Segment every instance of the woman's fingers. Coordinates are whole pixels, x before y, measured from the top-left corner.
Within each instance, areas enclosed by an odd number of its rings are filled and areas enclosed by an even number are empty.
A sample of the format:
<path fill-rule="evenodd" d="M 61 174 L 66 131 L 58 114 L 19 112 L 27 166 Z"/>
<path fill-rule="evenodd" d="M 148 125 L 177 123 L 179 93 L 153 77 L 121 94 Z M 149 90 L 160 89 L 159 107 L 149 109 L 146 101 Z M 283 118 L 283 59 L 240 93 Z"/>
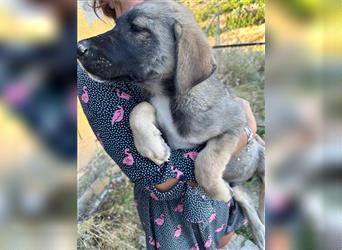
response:
<path fill-rule="evenodd" d="M 240 98 L 238 98 L 240 101 L 246 114 L 248 127 L 252 130 L 253 134 L 256 134 L 257 127 L 256 120 L 249 102 L 247 100 Z"/>

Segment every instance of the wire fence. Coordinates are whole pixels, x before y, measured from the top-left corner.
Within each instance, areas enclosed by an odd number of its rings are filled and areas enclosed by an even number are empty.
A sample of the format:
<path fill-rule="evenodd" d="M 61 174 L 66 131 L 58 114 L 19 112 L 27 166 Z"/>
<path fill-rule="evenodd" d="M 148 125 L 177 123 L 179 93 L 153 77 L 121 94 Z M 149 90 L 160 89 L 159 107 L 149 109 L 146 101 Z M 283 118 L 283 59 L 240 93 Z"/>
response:
<path fill-rule="evenodd" d="M 214 45 L 213 48 L 216 49 L 226 48 L 241 47 L 259 46 L 264 46 L 265 44 L 265 42 L 250 42 L 248 43 L 244 43 L 232 44 L 218 45 Z"/>
<path fill-rule="evenodd" d="M 235 30 L 226 30 L 221 27 L 222 24 L 220 20 L 220 14 L 215 14 L 211 19 L 208 26 L 203 30 L 206 34 L 214 49 L 230 48 L 239 47 L 261 46 L 265 46 L 265 25 L 263 24 L 256 26 L 247 27 Z M 212 38 L 212 33 L 213 27 L 215 31 L 214 40 Z M 221 43 L 222 40 L 224 41 L 224 44 Z M 234 41 L 229 43 L 229 40 Z M 222 32 L 223 29 L 226 32 Z"/>

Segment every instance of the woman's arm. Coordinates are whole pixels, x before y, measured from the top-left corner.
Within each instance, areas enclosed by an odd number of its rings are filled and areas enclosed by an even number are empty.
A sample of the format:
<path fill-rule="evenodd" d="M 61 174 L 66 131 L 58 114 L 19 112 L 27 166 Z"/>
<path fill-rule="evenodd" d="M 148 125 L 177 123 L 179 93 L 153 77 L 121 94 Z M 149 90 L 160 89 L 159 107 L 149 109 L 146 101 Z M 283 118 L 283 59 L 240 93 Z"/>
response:
<path fill-rule="evenodd" d="M 128 177 L 136 184 L 144 186 L 155 186 L 158 191 L 165 192 L 169 190 L 177 184 L 179 180 L 191 182 L 195 182 L 194 169 L 194 161 L 201 148 L 197 148 L 192 150 L 172 150 L 169 161 L 160 167 L 138 153 L 135 148 L 132 133 L 129 126 L 129 115 L 133 108 L 139 103 L 143 101 L 142 94 L 138 88 L 131 84 L 127 83 L 100 83 L 91 79 L 82 69 L 78 68 L 78 94 L 85 114 L 95 134 L 104 147 L 106 151 Z M 243 134 L 239 140 L 243 142 L 237 147 L 242 147 L 246 145 L 247 137 Z M 252 111 L 246 114 L 252 117 L 248 124 L 253 128 L 251 122 L 255 121 Z M 249 105 L 245 105 L 245 109 L 249 107 Z"/>
<path fill-rule="evenodd" d="M 132 109 L 139 103 L 143 101 L 142 94 L 138 88 L 131 84 L 127 83 L 100 83 L 90 79 L 82 69 L 78 68 L 78 93 L 82 107 L 91 127 L 98 139 L 103 145 L 106 151 L 122 170 L 130 179 L 133 183 L 143 186 L 152 186 L 156 185 L 160 191 L 165 191 L 177 184 L 177 180 L 188 181 L 194 181 L 194 157 L 197 152 L 193 151 L 172 150 L 169 162 L 160 167 L 140 155 L 135 148 L 131 130 L 129 126 L 129 115 Z M 198 147 L 197 151 L 201 150 Z"/>

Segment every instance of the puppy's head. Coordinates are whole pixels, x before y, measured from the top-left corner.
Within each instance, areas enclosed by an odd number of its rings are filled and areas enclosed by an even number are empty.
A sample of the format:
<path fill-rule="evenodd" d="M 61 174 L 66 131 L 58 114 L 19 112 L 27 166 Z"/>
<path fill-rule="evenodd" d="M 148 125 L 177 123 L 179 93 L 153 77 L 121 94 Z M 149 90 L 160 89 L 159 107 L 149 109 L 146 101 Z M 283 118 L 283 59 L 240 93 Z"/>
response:
<path fill-rule="evenodd" d="M 161 84 L 166 80 L 173 80 L 174 86 L 177 92 L 182 94 L 198 83 L 210 76 L 216 67 L 212 52 L 205 36 L 189 11 L 179 4 L 172 1 L 147 1 L 136 6 L 118 19 L 115 27 L 106 33 L 78 42 L 78 60 L 88 73 L 100 80 L 110 80 L 128 77 L 139 82 Z"/>

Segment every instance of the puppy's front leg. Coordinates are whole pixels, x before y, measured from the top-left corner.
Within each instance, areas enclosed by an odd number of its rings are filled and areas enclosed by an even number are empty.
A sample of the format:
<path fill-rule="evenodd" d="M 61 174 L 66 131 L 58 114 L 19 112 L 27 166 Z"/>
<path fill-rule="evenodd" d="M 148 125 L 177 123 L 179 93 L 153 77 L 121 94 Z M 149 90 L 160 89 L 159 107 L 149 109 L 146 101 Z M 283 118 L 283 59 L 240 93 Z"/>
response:
<path fill-rule="evenodd" d="M 227 165 L 230 160 L 238 141 L 238 137 L 225 134 L 223 134 L 211 139 L 207 143 L 205 147 L 199 154 L 195 162 L 195 173 L 196 179 L 198 183 L 208 194 L 212 198 L 218 200 L 227 202 L 232 196 L 230 191 L 229 186 L 223 179 L 223 173 Z"/>
<path fill-rule="evenodd" d="M 133 133 L 134 140 L 135 146 L 138 152 L 143 156 L 149 159 L 158 165 L 162 164 L 168 160 L 170 156 L 170 149 L 162 137 L 160 131 L 157 126 L 154 107 L 148 102 L 142 102 L 135 107 L 132 111 L 130 115 L 130 126 Z"/>

